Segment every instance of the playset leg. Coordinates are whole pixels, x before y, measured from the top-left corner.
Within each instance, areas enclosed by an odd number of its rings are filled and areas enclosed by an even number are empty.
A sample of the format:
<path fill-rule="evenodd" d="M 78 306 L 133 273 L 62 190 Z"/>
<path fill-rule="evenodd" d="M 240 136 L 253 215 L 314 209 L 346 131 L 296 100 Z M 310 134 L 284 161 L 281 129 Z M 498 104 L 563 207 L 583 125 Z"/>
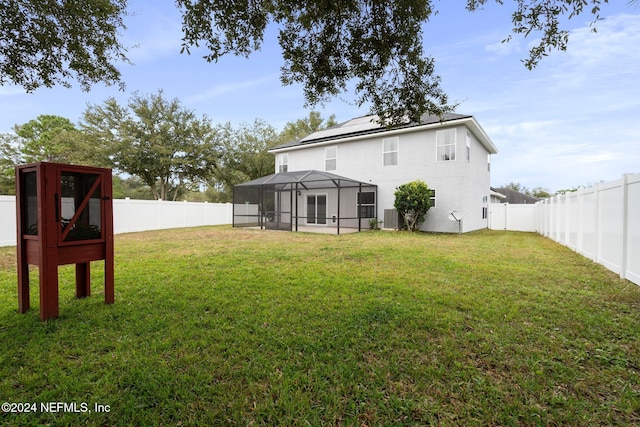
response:
<path fill-rule="evenodd" d="M 59 313 L 58 286 L 58 267 L 56 259 L 48 259 L 44 256 L 39 267 L 40 287 L 40 317 L 42 321 L 52 318 L 58 317 Z"/>
<path fill-rule="evenodd" d="M 84 263 L 76 263 L 76 298 L 84 298 L 90 296 L 90 265 L 89 261 Z"/>

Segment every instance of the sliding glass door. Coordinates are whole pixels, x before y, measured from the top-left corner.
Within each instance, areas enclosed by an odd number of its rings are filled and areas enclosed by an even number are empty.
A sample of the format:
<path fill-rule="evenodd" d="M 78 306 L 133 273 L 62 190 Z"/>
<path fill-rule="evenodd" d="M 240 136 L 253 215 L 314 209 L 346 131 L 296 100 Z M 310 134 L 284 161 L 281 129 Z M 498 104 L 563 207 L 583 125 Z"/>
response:
<path fill-rule="evenodd" d="M 327 195 L 323 194 L 307 194 L 307 224 L 325 225 L 327 217 Z"/>

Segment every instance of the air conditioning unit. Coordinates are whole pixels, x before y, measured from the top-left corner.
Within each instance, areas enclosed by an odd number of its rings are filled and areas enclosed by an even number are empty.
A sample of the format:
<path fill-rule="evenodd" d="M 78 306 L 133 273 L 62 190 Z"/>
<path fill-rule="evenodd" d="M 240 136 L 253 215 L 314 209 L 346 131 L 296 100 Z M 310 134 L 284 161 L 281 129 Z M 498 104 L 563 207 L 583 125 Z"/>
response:
<path fill-rule="evenodd" d="M 395 209 L 384 209 L 384 215 L 383 228 L 389 229 L 393 229 L 397 230 L 403 228 L 403 221 L 400 213 Z"/>

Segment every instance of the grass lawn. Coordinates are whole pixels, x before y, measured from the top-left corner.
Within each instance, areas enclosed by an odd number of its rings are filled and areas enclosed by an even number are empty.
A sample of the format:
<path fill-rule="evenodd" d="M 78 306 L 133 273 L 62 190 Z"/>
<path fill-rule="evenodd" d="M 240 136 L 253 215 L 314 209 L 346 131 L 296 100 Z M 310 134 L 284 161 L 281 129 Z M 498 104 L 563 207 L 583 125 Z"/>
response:
<path fill-rule="evenodd" d="M 37 413 L 0 413 L 0 423 L 15 425 L 313 425 L 640 425 L 640 288 L 564 247 L 535 234 L 485 231 L 456 235 L 367 232 L 340 236 L 209 227 L 116 235 L 116 304 L 104 305 L 100 262 L 92 264 L 93 286 L 91 298 L 75 300 L 74 268 L 65 265 L 60 272 L 60 318 L 39 322 L 37 270 L 31 271 L 31 312 L 17 314 L 15 248 L 0 248 L 0 402 L 36 403 Z M 67 402 L 58 412 L 42 412 L 42 402 Z M 94 404 L 103 405 L 103 412 L 96 412 Z"/>

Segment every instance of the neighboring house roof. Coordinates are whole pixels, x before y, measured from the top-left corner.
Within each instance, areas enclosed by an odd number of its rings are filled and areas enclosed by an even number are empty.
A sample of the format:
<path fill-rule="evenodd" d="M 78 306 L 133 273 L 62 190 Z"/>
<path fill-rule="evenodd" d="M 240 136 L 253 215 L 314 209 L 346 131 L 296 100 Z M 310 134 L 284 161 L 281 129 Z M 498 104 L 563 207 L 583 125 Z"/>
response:
<path fill-rule="evenodd" d="M 500 199 L 506 199 L 507 197 L 503 194 L 496 191 L 492 188 L 490 188 L 490 196 L 493 196 Z"/>
<path fill-rule="evenodd" d="M 540 200 L 539 198 L 522 193 L 507 187 L 499 188 L 492 188 L 491 189 L 503 195 L 507 198 L 502 202 L 513 204 L 534 204 Z"/>
<path fill-rule="evenodd" d="M 423 115 L 419 123 L 411 122 L 391 128 L 387 128 L 380 124 L 377 115 L 370 115 L 352 119 L 335 126 L 315 132 L 303 138 L 286 143 L 273 148 L 270 152 L 276 152 L 304 148 L 310 145 L 334 143 L 342 141 L 365 138 L 373 134 L 386 134 L 391 135 L 425 129 L 429 129 L 444 126 L 449 126 L 464 123 L 474 134 L 491 154 L 497 154 L 497 149 L 488 136 L 473 116 L 452 113 L 448 113 L 441 116 Z"/>
<path fill-rule="evenodd" d="M 361 186 L 376 187 L 374 184 L 362 182 L 334 174 L 328 172 L 313 170 L 308 170 L 304 171 L 282 172 L 263 177 L 250 181 L 235 185 L 234 187 L 252 187 L 265 185 L 270 186 L 276 186 L 278 190 L 291 189 L 295 183 L 306 189 L 312 188 L 345 187 L 357 187 Z"/>

